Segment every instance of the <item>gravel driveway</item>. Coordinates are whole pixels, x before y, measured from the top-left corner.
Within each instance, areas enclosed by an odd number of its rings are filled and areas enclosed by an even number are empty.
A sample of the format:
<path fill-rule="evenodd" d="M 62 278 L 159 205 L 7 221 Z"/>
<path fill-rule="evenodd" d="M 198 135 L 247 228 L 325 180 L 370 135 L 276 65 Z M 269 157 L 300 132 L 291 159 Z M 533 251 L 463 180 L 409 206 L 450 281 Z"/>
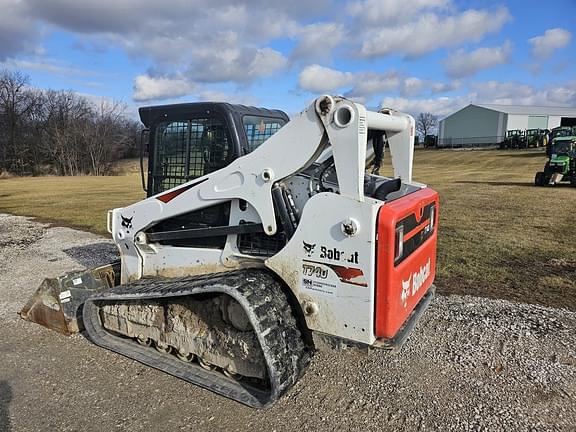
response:
<path fill-rule="evenodd" d="M 102 431 L 123 430 L 132 431 L 189 430 L 209 431 L 368 430 L 412 431 L 417 430 L 576 431 L 576 312 L 479 298 L 454 296 L 437 298 L 401 352 L 372 351 L 367 353 L 354 350 L 318 353 L 303 379 L 278 404 L 264 411 L 252 410 L 93 345 L 80 334 L 69 338 L 20 319 L 17 313 L 44 277 L 105 262 L 114 255 L 114 249 L 106 239 L 76 230 L 45 225 L 25 218 L 0 214 L 0 431 Z"/>

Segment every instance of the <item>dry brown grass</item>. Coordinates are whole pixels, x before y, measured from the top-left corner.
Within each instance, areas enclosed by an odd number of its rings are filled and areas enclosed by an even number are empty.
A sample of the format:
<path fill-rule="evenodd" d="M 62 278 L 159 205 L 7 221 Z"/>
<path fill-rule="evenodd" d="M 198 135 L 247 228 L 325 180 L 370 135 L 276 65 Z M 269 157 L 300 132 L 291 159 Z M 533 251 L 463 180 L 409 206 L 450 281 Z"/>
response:
<path fill-rule="evenodd" d="M 422 151 L 416 153 L 415 178 L 428 184 L 439 191 L 441 196 L 441 223 L 438 249 L 439 259 L 437 282 L 441 293 L 465 293 L 537 303 L 576 310 L 576 231 L 575 227 L 576 201 L 576 189 L 566 185 L 549 188 L 538 188 L 532 185 L 535 173 L 543 168 L 545 157 L 542 151 Z"/>
<path fill-rule="evenodd" d="M 427 183 L 441 193 L 441 214 L 437 284 L 442 293 L 462 293 L 532 302 L 576 310 L 576 188 L 561 186 L 553 188 L 538 188 L 533 186 L 533 175 L 544 166 L 545 158 L 543 152 L 525 151 L 417 151 L 415 157 L 415 179 Z M 134 162 L 128 162 L 126 166 L 127 175 L 111 177 L 87 177 L 67 178 L 57 177 L 0 179 L 0 211 L 31 216 L 104 234 L 106 210 L 127 205 L 143 198 L 139 175 L 133 171 Z"/>
<path fill-rule="evenodd" d="M 86 176 L 72 177 L 36 177 L 14 178 L 0 180 L 0 211 L 20 215 L 33 216 L 42 220 L 79 228 L 106 235 L 106 213 L 108 209 L 124 206 L 142 199 L 145 195 L 141 188 L 139 175 L 135 174 L 121 176 L 99 177 Z"/>

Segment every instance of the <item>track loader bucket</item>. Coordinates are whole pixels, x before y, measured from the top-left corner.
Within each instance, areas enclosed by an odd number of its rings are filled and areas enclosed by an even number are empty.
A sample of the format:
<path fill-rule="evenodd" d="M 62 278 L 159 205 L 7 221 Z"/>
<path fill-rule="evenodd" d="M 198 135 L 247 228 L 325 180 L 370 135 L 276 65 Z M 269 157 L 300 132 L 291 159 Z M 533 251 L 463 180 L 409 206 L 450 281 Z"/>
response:
<path fill-rule="evenodd" d="M 120 272 L 120 261 L 106 265 L 82 271 L 75 271 L 56 278 L 46 278 L 19 314 L 23 319 L 34 322 L 66 335 L 77 333 L 83 329 L 82 316 L 82 308 L 86 299 L 94 294 L 113 287 L 119 284 Z"/>

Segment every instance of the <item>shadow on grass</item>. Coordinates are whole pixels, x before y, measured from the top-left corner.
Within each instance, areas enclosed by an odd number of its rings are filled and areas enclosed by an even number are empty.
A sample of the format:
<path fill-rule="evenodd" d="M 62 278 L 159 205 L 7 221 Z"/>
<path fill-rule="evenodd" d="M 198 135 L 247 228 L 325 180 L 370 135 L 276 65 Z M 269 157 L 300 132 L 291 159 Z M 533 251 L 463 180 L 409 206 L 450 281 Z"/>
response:
<path fill-rule="evenodd" d="M 9 415 L 9 404 L 12 399 L 12 390 L 10 386 L 7 381 L 0 381 L 0 431 L 7 432 L 11 430 Z"/>
<path fill-rule="evenodd" d="M 493 181 L 459 181 L 455 183 L 462 184 L 476 184 L 480 185 L 499 186 L 512 186 L 531 187 L 535 188 L 535 187 L 534 183 L 530 182 L 515 182 Z"/>
<path fill-rule="evenodd" d="M 114 244 L 102 242 L 83 246 L 79 246 L 66 249 L 64 251 L 68 256 L 83 266 L 87 268 L 101 266 L 117 260 L 119 259 L 117 247 Z"/>

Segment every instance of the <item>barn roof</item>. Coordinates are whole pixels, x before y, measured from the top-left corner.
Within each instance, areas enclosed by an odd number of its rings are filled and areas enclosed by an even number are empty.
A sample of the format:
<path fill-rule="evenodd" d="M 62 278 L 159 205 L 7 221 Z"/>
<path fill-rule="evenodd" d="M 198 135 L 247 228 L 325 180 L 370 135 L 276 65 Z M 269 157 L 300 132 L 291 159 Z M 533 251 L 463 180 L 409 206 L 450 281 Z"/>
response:
<path fill-rule="evenodd" d="M 513 105 L 485 104 L 471 104 L 476 106 L 496 111 L 514 115 L 514 114 L 523 115 L 544 115 L 567 116 L 576 116 L 576 107 L 566 107 L 544 106 Z"/>

